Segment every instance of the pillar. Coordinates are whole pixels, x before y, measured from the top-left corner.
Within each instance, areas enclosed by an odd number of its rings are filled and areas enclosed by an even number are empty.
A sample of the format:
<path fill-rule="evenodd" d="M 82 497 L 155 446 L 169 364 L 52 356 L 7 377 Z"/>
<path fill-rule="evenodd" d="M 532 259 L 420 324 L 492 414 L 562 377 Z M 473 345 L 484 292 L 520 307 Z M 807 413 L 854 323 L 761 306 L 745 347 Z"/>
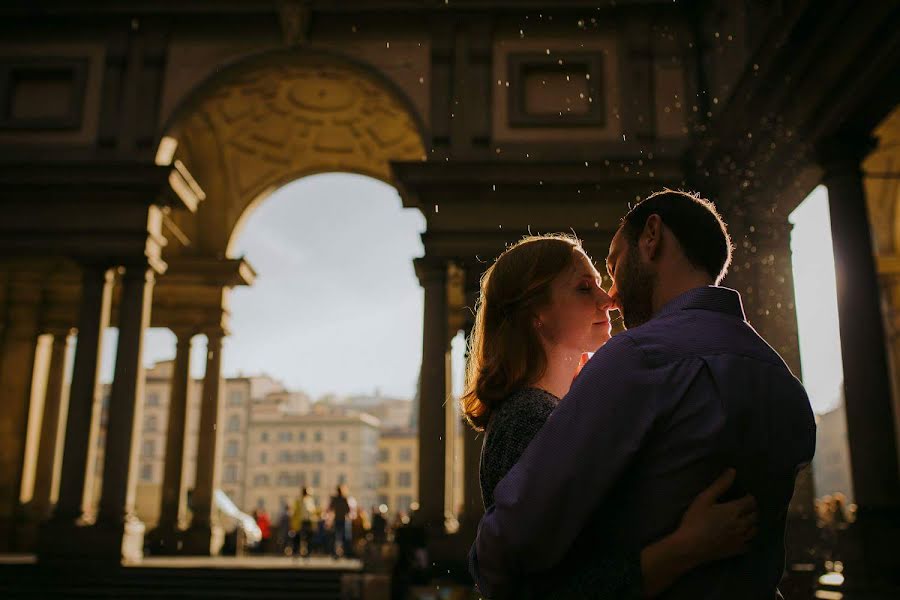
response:
<path fill-rule="evenodd" d="M 419 444 L 419 491 L 420 517 L 428 530 L 435 533 L 444 532 L 445 506 L 446 415 L 445 411 L 447 371 L 446 367 L 447 337 L 447 265 L 443 260 L 423 258 L 416 260 L 415 265 L 420 282 L 424 289 L 424 312 L 423 349 L 418 414 Z"/>
<path fill-rule="evenodd" d="M 900 481 L 889 372 L 878 281 L 860 162 L 872 146 L 869 138 L 835 138 L 817 147 L 819 162 L 824 171 L 823 182 L 827 186 L 834 249 L 848 439 L 855 500 L 858 506 L 858 519 L 855 527 L 860 553 L 857 564 L 867 581 L 876 581 L 899 567 L 894 548 L 896 537 L 900 532 Z"/>
<path fill-rule="evenodd" d="M 168 409 L 165 460 L 161 498 L 159 523 L 156 528 L 149 536 L 155 554 L 173 554 L 178 551 L 180 542 L 179 530 L 180 520 L 184 515 L 185 496 L 183 482 L 184 449 L 185 445 L 188 394 L 190 380 L 190 362 L 193 332 L 186 330 L 176 330 L 176 353 Z"/>
<path fill-rule="evenodd" d="M 726 220 L 735 246 L 732 265 L 723 284 L 740 292 L 747 320 L 766 341 L 778 352 L 796 377 L 802 379 L 791 248 L 791 232 L 793 228 L 786 215 L 772 211 L 772 198 L 766 197 L 766 204 L 758 198 L 740 196 L 727 203 Z M 808 561 L 819 539 L 814 510 L 815 492 L 811 464 L 798 473 L 789 509 L 786 547 L 788 564 Z"/>
<path fill-rule="evenodd" d="M 103 471 L 103 483 L 94 535 L 95 539 L 91 552 L 99 557 L 119 561 L 123 552 L 123 538 L 126 532 L 126 517 L 130 521 L 133 514 L 137 454 L 135 430 L 141 422 L 144 376 L 141 358 L 144 333 L 149 324 L 154 273 L 145 265 L 127 266 L 123 277 L 119 307 L 119 329 L 114 376 L 110 394 Z"/>
<path fill-rule="evenodd" d="M 741 216 L 729 217 L 729 230 L 732 235 L 735 248 L 732 265 L 723 285 L 735 288 L 740 292 L 747 319 L 757 331 L 783 358 L 796 377 L 801 378 L 801 368 L 792 263 L 791 240 L 792 225 L 785 216 L 774 214 L 762 207 L 747 209 Z"/>
<path fill-rule="evenodd" d="M 53 338 L 40 434 L 32 504 L 33 513 L 41 520 L 48 518 L 54 501 L 53 495 L 54 483 L 58 479 L 59 472 L 57 459 L 59 447 L 62 418 L 67 412 L 68 396 L 64 379 L 70 343 L 70 329 L 52 331 Z"/>
<path fill-rule="evenodd" d="M 0 552 L 18 550 L 17 525 L 22 518 L 20 498 L 26 442 L 27 423 L 30 405 L 34 363 L 39 331 L 38 326 L 41 301 L 41 286 L 38 277 L 24 274 L 14 276 L 9 290 L 7 326 L 0 347 Z"/>
<path fill-rule="evenodd" d="M 113 273 L 107 266 L 85 265 L 82 274 L 82 290 L 78 321 L 78 332 L 68 404 L 58 498 L 51 520 L 73 526 L 82 518 L 91 425 L 99 371 L 102 334 L 109 322 Z M 47 540 L 51 548 L 58 542 L 58 536 L 51 531 Z"/>
<path fill-rule="evenodd" d="M 219 526 L 214 520 L 213 504 L 214 500 L 213 494 L 218 481 L 218 464 L 217 455 L 220 433 L 218 422 L 221 400 L 220 389 L 222 340 L 225 334 L 222 329 L 207 332 L 207 361 L 203 384 L 199 422 L 196 477 L 191 500 L 192 519 L 189 527 L 185 534 L 183 550 L 185 554 L 198 555 L 209 555 L 214 553 L 213 547 Z"/>

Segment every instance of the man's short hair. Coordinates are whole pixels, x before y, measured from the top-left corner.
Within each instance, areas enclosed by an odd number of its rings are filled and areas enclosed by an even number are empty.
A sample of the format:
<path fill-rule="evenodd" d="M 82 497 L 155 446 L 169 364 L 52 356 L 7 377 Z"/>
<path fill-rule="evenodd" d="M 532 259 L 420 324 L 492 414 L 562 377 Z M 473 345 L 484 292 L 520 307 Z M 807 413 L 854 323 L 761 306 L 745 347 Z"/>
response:
<path fill-rule="evenodd" d="M 694 193 L 672 190 L 667 188 L 649 196 L 632 207 L 622 220 L 622 228 L 631 244 L 636 244 L 650 215 L 657 214 L 665 225 L 671 230 L 681 246 L 686 257 L 694 266 L 702 269 L 711 276 L 717 285 L 724 277 L 731 263 L 733 246 L 725 223 L 717 211 L 713 203 Z"/>

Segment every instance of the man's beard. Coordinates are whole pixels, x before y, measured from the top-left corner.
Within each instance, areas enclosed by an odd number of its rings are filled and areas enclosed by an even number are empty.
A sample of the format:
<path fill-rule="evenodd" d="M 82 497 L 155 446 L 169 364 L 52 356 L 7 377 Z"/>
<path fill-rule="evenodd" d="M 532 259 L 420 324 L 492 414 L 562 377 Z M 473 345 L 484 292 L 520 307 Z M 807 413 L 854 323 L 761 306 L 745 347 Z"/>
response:
<path fill-rule="evenodd" d="M 637 244 L 629 245 L 626 262 L 626 267 L 620 275 L 617 286 L 619 292 L 621 309 L 625 327 L 630 329 L 644 324 L 652 318 L 652 298 L 656 275 L 649 270 L 641 261 L 637 250 Z"/>

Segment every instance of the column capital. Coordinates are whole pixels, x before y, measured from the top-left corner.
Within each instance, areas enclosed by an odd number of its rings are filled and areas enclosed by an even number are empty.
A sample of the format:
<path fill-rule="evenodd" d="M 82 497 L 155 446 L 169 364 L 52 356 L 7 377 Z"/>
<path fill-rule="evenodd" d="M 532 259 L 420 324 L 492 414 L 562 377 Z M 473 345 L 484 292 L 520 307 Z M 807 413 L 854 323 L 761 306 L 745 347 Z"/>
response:
<path fill-rule="evenodd" d="M 175 335 L 177 344 L 187 343 L 191 343 L 192 338 L 198 334 L 197 328 L 179 327 L 169 327 L 170 331 Z"/>
<path fill-rule="evenodd" d="M 442 258 L 425 256 L 413 259 L 416 274 L 422 286 L 428 283 L 445 283 L 447 280 L 447 273 L 448 261 Z"/>
<path fill-rule="evenodd" d="M 75 333 L 75 327 L 65 326 L 48 326 L 44 328 L 44 332 L 53 336 L 54 338 L 54 343 L 59 343 L 66 344 L 69 336 Z"/>
<path fill-rule="evenodd" d="M 877 145 L 877 140 L 868 134 L 846 133 L 841 133 L 822 140 L 815 145 L 814 154 L 816 161 L 824 169 L 826 180 L 830 175 L 850 173 L 861 173 L 861 162 Z"/>
<path fill-rule="evenodd" d="M 121 262 L 120 275 L 123 280 L 136 281 L 141 281 L 149 283 L 154 281 L 158 271 L 146 261 L 137 260 L 128 262 Z"/>

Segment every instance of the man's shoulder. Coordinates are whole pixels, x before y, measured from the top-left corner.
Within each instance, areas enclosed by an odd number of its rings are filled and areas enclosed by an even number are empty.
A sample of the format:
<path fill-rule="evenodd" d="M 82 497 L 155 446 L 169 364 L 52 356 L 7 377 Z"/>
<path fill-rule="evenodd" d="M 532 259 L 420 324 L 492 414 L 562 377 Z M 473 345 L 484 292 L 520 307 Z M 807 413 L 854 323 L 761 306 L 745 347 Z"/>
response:
<path fill-rule="evenodd" d="M 738 356 L 776 365 L 784 365 L 780 356 L 753 328 L 747 321 L 728 314 L 704 310 L 682 310 L 650 321 L 624 333 L 650 364 L 669 363 L 685 359 L 700 358 L 717 355 L 727 355 Z"/>

